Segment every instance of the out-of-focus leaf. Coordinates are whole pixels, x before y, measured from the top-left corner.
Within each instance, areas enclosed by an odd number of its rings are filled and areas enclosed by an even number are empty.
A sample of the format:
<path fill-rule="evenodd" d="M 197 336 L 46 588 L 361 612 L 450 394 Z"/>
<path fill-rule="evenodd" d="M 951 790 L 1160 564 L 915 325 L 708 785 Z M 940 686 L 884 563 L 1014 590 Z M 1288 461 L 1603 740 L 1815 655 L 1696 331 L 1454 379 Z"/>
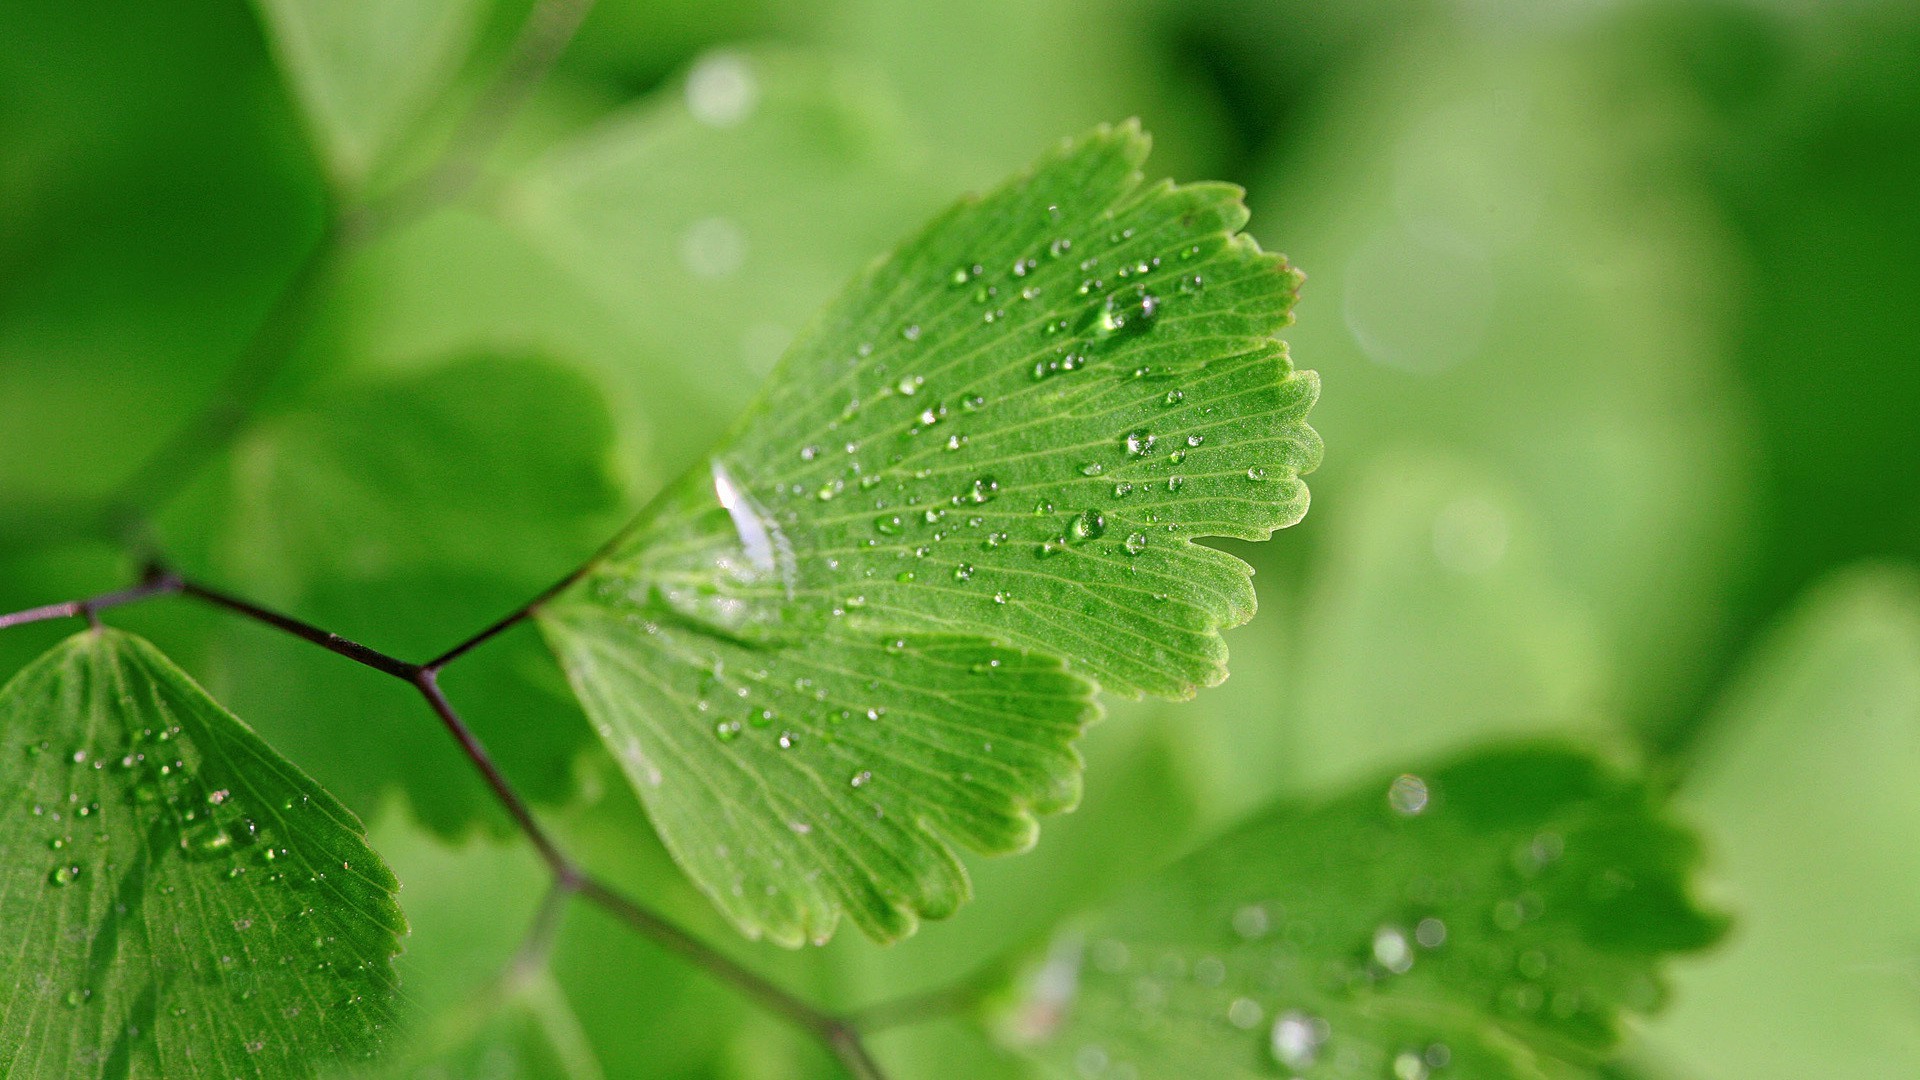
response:
<path fill-rule="evenodd" d="M 1871 566 L 1843 572 L 1816 589 L 1760 650 L 1715 716 L 1678 802 L 1702 825 L 1725 893 L 1738 918 L 1724 952 L 1676 970 L 1676 1006 L 1652 1030 L 1651 1043 L 1693 1077 L 1707 1080 L 1778 1074 L 1853 1080 L 1909 1075 L 1920 1071 L 1920 1016 L 1913 1007 L 1920 956 L 1920 869 L 1911 855 L 1920 809 L 1913 778 L 1920 769 L 1920 579 L 1907 567 Z"/>
<path fill-rule="evenodd" d="M 394 1061 L 366 1074 L 368 1080 L 445 1080 L 450 1077 L 525 1080 L 604 1080 L 606 1075 L 565 996 L 550 973 L 539 967 L 511 972 L 495 986 L 458 1007 L 440 1013 L 418 1042 Z"/>
<path fill-rule="evenodd" d="M 213 700 L 151 645 L 118 631 L 99 629 L 73 636 L 0 690 L 0 917 L 9 945 L 0 956 L 0 984 L 9 988 L 0 1013 L 0 1072 L 19 1078 L 216 1076 L 275 1078 L 312 1076 L 332 1062 L 367 1057 L 377 1049 L 395 1009 L 394 957 L 405 925 L 393 898 L 397 885 L 351 813 Z"/>
<path fill-rule="evenodd" d="M 1728 283 L 1736 277 L 1709 204 L 1684 182 L 1652 183 L 1663 166 L 1650 132 L 1674 117 L 1669 101 L 1632 99 L 1645 113 L 1614 104 L 1629 93 L 1588 34 L 1491 36 L 1438 16 L 1323 90 L 1323 109 L 1256 191 L 1256 219 L 1314 272 L 1307 298 L 1319 317 L 1303 321 L 1293 342 L 1341 391 L 1315 422 L 1341 452 L 1321 481 L 1320 551 L 1338 561 L 1332 537 L 1355 535 L 1359 483 L 1389 453 L 1441 451 L 1475 471 L 1511 506 L 1515 551 L 1530 547 L 1547 580 L 1588 613 L 1607 714 L 1637 718 L 1679 705 L 1704 667 L 1682 661 L 1708 646 L 1742 542 L 1747 468 L 1743 403 L 1725 368 Z M 1496 697 L 1479 703 L 1493 716 L 1508 704 Z"/>
<path fill-rule="evenodd" d="M 529 599 L 587 558 L 618 525 L 619 491 L 609 472 L 611 425 L 593 384 L 563 367 L 530 359 L 480 358 L 344 386 L 307 408 L 260 425 L 235 450 L 229 529 L 207 575 L 269 604 L 406 659 L 425 660 Z M 235 626 L 219 659 L 221 689 L 281 745 L 316 771 L 348 804 L 370 814 L 386 790 L 401 786 L 423 822 L 446 836 L 461 832 L 479 815 L 501 824 L 485 786 L 460 764 L 447 737 L 408 689 L 292 639 L 278 640 L 257 627 Z M 521 629 L 447 670 L 446 688 L 525 794 L 543 803 L 561 800 L 572 790 L 572 764 L 588 732 L 537 636 Z"/>
<path fill-rule="evenodd" d="M 107 493 L 200 407 L 311 238 L 319 192 L 310 171 L 284 166 L 285 152 L 298 137 L 272 99 L 278 94 L 254 21 L 242 5 L 78 6 L 45 0 L 25 0 L 0 7 L 0 219 L 0 548 L 46 536 L 46 504 L 95 515 Z"/>
<path fill-rule="evenodd" d="M 656 457 L 676 472 L 692 461 L 742 408 L 781 352 L 835 288 L 937 206 L 936 189 L 914 165 L 888 97 L 843 67 L 788 51 L 708 53 L 665 94 L 614 116 L 531 165 L 510 182 L 500 204 L 506 219 L 631 328 L 646 376 L 643 404 L 661 441 Z"/>
<path fill-rule="evenodd" d="M 1220 534 L 1259 540 L 1301 516 L 1320 443 L 1304 420 L 1318 383 L 1293 371 L 1274 333 L 1287 322 L 1297 273 L 1238 233 L 1246 214 L 1229 185 L 1140 186 L 1146 140 L 1131 126 L 1074 141 L 999 192 L 957 207 L 854 283 L 786 357 L 762 398 L 712 460 L 663 497 L 590 575 L 540 615 L 582 698 L 681 863 L 745 931 L 787 942 L 828 937 L 842 910 L 879 938 L 906 934 L 919 916 L 948 914 L 965 894 L 965 878 L 941 834 L 990 853 L 1029 846 L 1037 828 L 1031 813 L 1072 805 L 1079 783 L 1070 741 L 1090 716 L 1087 681 L 1058 667 L 1057 657 L 1119 693 L 1181 695 L 1225 677 L 1222 627 L 1246 621 L 1254 605 L 1247 566 L 1194 540 Z"/>
<path fill-rule="evenodd" d="M 1474 1077 L 1481 1080 L 1580 1076 L 1612 1052 L 1623 1014 L 1653 1009 L 1662 997 L 1659 964 L 1672 952 L 1699 948 L 1717 937 L 1721 923 L 1693 906 L 1686 880 L 1696 854 L 1692 836 L 1659 815 L 1645 787 L 1570 749 L 1542 743 L 1487 750 L 1417 775 L 1405 774 L 1320 805 L 1281 807 L 1200 851 L 1060 934 L 1021 992 L 995 1019 L 1004 1040 L 1033 1056 L 1047 1076 L 1123 1075 L 1152 1080 L 1192 1077 Z"/>
<path fill-rule="evenodd" d="M 1436 454 L 1386 454 L 1348 490 L 1343 512 L 1328 535 L 1301 618 L 1290 698 L 1296 705 L 1291 766 L 1300 780 L 1345 782 L 1400 761 L 1460 750 L 1482 737 L 1574 728 L 1595 722 L 1610 673 L 1588 608 L 1544 565 L 1545 530 L 1520 499 L 1489 475 Z"/>
<path fill-rule="evenodd" d="M 932 136 L 929 152 L 943 175 L 967 185 L 988 185 L 1025 162 L 1062 132 L 1077 131 L 1116 116 L 1138 116 L 1156 135 L 1158 161 L 1173 176 L 1217 175 L 1225 116 L 1210 88 L 1194 77 L 1190 58 L 1177 55 L 1159 0 L 975 0 L 963 4 L 899 3 L 888 0 L 824 0 L 806 7 L 804 19 L 790 18 L 794 33 L 834 55 L 849 56 L 881 75 L 914 130 Z"/>
<path fill-rule="evenodd" d="M 486 0 L 256 0 L 267 28 L 269 41 L 303 110 L 318 150 L 336 179 L 352 189 L 375 171 L 457 71 L 472 45 L 486 10 Z"/>

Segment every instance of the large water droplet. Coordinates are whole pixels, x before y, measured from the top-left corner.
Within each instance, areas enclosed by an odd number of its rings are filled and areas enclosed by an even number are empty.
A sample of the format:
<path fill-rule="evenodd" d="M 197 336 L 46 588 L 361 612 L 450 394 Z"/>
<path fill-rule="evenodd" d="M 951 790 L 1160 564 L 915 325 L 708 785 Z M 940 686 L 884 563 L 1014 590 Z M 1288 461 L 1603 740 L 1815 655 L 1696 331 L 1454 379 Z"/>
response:
<path fill-rule="evenodd" d="M 1423 813 L 1429 804 L 1430 796 L 1427 784 L 1421 777 L 1411 774 L 1402 774 L 1393 780 L 1388 789 L 1388 803 L 1395 812 L 1404 816 L 1414 816 Z"/>
<path fill-rule="evenodd" d="M 1303 1071 L 1312 1066 L 1327 1035 L 1327 1025 L 1324 1021 L 1297 1010 L 1291 1010 L 1276 1017 L 1270 1032 L 1271 1051 L 1275 1059 L 1284 1067 Z"/>
<path fill-rule="evenodd" d="M 1107 524 L 1103 514 L 1099 510 L 1089 508 L 1073 519 L 1069 526 L 1069 537 L 1078 543 L 1100 538 L 1105 533 Z"/>
<path fill-rule="evenodd" d="M 1094 329 L 1097 334 L 1107 336 L 1123 332 L 1132 333 L 1146 329 L 1161 309 L 1161 300 L 1142 283 L 1135 283 L 1111 294 L 1100 309 L 1094 321 Z"/>
<path fill-rule="evenodd" d="M 1403 974 L 1412 968 L 1414 960 L 1413 950 L 1404 931 L 1396 926 L 1384 926 L 1376 930 L 1372 942 L 1371 950 L 1374 959 L 1381 967 L 1394 974 Z"/>

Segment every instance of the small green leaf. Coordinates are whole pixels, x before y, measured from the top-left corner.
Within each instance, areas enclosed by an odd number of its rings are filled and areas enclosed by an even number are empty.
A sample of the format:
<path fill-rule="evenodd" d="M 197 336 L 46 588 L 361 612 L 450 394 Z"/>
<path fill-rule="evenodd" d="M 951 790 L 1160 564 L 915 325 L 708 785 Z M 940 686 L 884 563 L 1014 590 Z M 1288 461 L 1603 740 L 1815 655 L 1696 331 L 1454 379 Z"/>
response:
<path fill-rule="evenodd" d="M 273 50 L 306 114 L 308 125 L 332 174 L 351 186 L 364 180 L 451 79 L 465 57 L 480 26 L 484 0 L 257 0 Z"/>
<path fill-rule="evenodd" d="M 1549 745 L 1522 745 L 1480 753 L 1419 775 L 1402 774 L 1322 805 L 1284 807 L 1225 837 L 1060 934 L 1019 997 L 997 1020 L 1003 1039 L 1029 1053 L 1048 1076 L 1221 1077 L 1361 1077 L 1531 1080 L 1579 1075 L 1611 1054 L 1624 1012 L 1651 1010 L 1664 994 L 1656 965 L 1667 953 L 1703 947 L 1722 925 L 1689 900 L 1687 876 L 1696 855 L 1693 838 L 1659 816 L 1646 788 L 1571 750 Z"/>
<path fill-rule="evenodd" d="M 842 909 L 874 936 L 891 939 L 956 908 L 968 887 L 946 837 L 986 852 L 1021 850 L 1035 838 L 1031 813 L 1072 806 L 1079 772 L 1069 743 L 1091 716 L 1090 681 L 1121 693 L 1179 696 L 1225 678 L 1223 628 L 1246 621 L 1255 606 L 1248 567 L 1197 537 L 1263 538 L 1300 517 L 1320 443 L 1303 419 L 1318 386 L 1310 373 L 1295 374 L 1273 333 L 1286 324 L 1299 275 L 1236 231 L 1246 220 L 1236 189 L 1221 184 L 1140 186 L 1146 139 L 1131 125 L 1074 141 L 992 195 L 960 204 L 854 282 L 787 354 L 759 401 L 711 461 L 668 491 L 579 585 L 540 616 L 581 697 L 678 860 L 743 930 L 789 943 L 829 936 Z"/>
<path fill-rule="evenodd" d="M 371 1057 L 395 1010 L 394 956 L 406 925 L 393 899 L 398 883 L 366 842 L 358 820 L 143 640 L 105 628 L 76 635 L 22 671 L 0 695 L 0 929 L 9 945 L 0 952 L 0 984 L 10 989 L 0 1013 L 0 1072 L 10 1077 L 306 1077 L 336 1061 Z"/>

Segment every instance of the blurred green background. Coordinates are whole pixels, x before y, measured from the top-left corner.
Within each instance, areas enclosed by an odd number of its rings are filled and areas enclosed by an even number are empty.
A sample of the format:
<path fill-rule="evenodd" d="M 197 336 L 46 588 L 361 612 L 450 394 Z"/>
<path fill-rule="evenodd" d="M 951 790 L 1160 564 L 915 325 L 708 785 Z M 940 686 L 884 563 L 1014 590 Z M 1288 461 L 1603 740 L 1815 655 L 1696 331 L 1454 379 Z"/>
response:
<path fill-rule="evenodd" d="M 994 183 L 1067 134 L 1136 114 L 1155 137 L 1154 171 L 1246 186 L 1255 235 L 1308 272 L 1291 348 L 1325 383 L 1314 419 L 1328 446 L 1305 523 L 1241 554 L 1260 569 L 1261 614 L 1229 637 L 1235 676 L 1190 704 L 1117 704 L 1089 737 L 1086 805 L 1048 825 L 1036 853 L 976 866 L 977 902 L 890 951 L 854 938 L 795 955 L 736 941 L 662 854 L 530 632 L 448 679 L 515 776 L 592 863 L 809 996 L 850 1005 L 946 983 L 1259 807 L 1510 732 L 1562 732 L 1645 764 L 1704 833 L 1717 900 L 1741 920 L 1721 952 L 1680 967 L 1671 1011 L 1633 1039 L 1630 1068 L 1651 1077 L 1902 1077 L 1920 1072 L 1920 506 L 1920 8 L 1897 0 L 977 0 L 602 0 L 461 200 L 358 245 L 332 266 L 291 354 L 244 433 L 160 515 L 158 537 L 192 571 L 392 651 L 422 656 L 454 642 L 582 559 L 637 505 L 703 454 L 807 318 L 854 271 L 959 194 Z M 0 27 L 0 611 L 102 591 L 126 581 L 131 563 L 91 516 L 207 400 L 323 230 L 340 184 L 381 192 L 434 151 L 504 55 L 525 0 L 443 2 L 444 32 L 343 89 L 288 80 L 258 11 L 239 0 L 167 5 L 6 0 Z M 368 673 L 177 604 L 122 613 L 370 822 L 417 931 L 402 962 L 409 999 L 426 1016 L 473 993 L 514 949 L 544 880 L 417 702 Z M 651 946 L 579 910 L 525 1022 L 589 1046 L 607 1077 L 833 1076 L 816 1048 Z M 972 1028 L 945 1022 L 886 1036 L 879 1048 L 901 1076 L 1018 1075 Z M 384 70 L 400 107 L 359 143 L 327 133 Z M 0 636 L 0 670 L 11 673 L 63 630 L 41 626 Z"/>

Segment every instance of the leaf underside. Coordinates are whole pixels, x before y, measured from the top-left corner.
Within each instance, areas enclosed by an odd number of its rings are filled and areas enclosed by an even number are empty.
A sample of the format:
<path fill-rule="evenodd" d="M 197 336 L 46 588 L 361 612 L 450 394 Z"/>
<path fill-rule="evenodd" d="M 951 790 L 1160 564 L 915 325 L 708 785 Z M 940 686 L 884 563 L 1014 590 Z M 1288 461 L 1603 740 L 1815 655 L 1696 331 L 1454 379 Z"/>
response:
<path fill-rule="evenodd" d="M 398 883 L 366 843 L 359 822 L 144 641 L 113 630 L 76 634 L 21 672 L 0 693 L 0 920 L 8 935 L 0 957 L 0 1073 L 10 1077 L 305 1077 L 333 1062 L 370 1057 L 394 1014 L 394 957 L 405 924 L 393 899 Z"/>
<path fill-rule="evenodd" d="M 1404 774 L 1318 807 L 1282 807 L 1204 849 L 1058 937 L 1017 1001 L 995 1019 L 1003 1039 L 1030 1055 L 1048 1076 L 1127 1075 L 1146 1080 L 1195 1076 L 1524 1080 L 1594 1076 L 1617 1042 L 1622 1014 L 1656 1008 L 1664 995 L 1657 964 L 1671 953 L 1702 948 L 1717 938 L 1724 922 L 1692 905 L 1688 877 L 1698 858 L 1693 837 L 1658 815 L 1647 790 L 1568 748 L 1547 744 L 1489 750 L 1421 775 Z"/>
<path fill-rule="evenodd" d="M 1295 373 L 1275 333 L 1286 324 L 1300 275 L 1244 236 L 1239 189 L 1219 184 L 1142 186 L 1146 138 L 1129 124 L 1073 141 L 995 193 L 959 204 L 857 279 L 790 349 L 757 402 L 707 464 L 667 491 L 575 588 L 542 610 L 540 623 L 674 856 L 745 933 L 789 944 L 829 938 L 843 911 L 872 936 L 890 940 L 956 908 L 968 887 L 949 840 L 989 854 L 1021 850 L 1036 837 L 1035 813 L 1071 808 L 1079 786 L 1073 740 L 1093 715 L 1092 690 L 1180 697 L 1225 678 L 1224 629 L 1252 617 L 1250 568 L 1196 538 L 1262 539 L 1301 517 L 1321 444 L 1304 418 L 1318 391 L 1312 373 Z"/>

